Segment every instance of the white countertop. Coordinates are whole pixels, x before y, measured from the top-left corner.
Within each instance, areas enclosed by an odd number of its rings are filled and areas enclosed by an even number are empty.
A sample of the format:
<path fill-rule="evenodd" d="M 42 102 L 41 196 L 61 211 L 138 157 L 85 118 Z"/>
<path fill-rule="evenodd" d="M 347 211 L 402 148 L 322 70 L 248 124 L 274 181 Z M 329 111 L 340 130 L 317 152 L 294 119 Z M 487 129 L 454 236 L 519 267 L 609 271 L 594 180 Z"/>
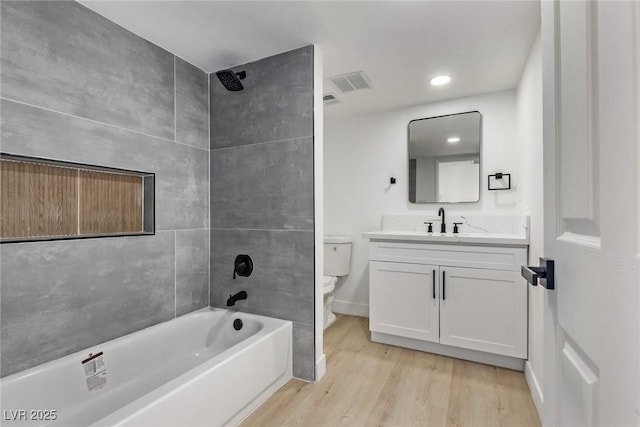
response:
<path fill-rule="evenodd" d="M 478 244 L 525 246 L 530 243 L 526 235 L 520 234 L 486 233 L 460 233 L 456 234 L 450 233 L 443 234 L 439 233 L 429 233 L 421 231 L 386 231 L 381 230 L 363 233 L 363 237 L 373 240 L 388 240 L 417 242 L 434 243 L 455 243 Z"/>

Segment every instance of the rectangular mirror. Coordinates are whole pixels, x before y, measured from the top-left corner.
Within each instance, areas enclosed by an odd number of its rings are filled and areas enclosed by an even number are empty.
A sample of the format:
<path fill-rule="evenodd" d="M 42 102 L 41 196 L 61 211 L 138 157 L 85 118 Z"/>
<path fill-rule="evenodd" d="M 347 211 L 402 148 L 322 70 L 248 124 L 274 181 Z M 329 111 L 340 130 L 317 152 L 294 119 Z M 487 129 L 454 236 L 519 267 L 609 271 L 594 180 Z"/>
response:
<path fill-rule="evenodd" d="M 413 203 L 447 203 L 476 202 L 480 200 L 481 146 L 481 114 L 478 111 L 414 120 L 409 123 L 408 133 L 409 173 L 409 201 Z"/>

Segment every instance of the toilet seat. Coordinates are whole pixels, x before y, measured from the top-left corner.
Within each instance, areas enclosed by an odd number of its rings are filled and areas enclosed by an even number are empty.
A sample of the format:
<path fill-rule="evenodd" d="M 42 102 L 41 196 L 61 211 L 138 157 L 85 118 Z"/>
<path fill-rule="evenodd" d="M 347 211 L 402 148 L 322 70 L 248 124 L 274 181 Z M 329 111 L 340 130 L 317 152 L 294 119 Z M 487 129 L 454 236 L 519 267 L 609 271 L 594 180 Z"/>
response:
<path fill-rule="evenodd" d="M 336 277 L 330 276 L 323 276 L 323 294 L 327 294 L 333 291 L 335 288 Z"/>

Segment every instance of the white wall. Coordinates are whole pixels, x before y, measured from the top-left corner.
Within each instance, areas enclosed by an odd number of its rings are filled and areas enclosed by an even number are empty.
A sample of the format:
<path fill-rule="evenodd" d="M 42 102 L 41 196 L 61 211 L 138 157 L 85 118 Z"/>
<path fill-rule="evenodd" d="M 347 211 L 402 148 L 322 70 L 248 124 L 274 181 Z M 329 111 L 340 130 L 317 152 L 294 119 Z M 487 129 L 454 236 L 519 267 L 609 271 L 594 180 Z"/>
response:
<path fill-rule="evenodd" d="M 531 226 L 529 256 L 529 265 L 538 265 L 538 260 L 543 254 L 543 199 L 542 176 L 543 172 L 542 159 L 542 81 L 541 40 L 538 34 L 531 51 L 517 90 L 518 132 L 521 172 L 519 200 L 525 213 L 529 213 Z M 544 297 L 544 288 L 529 286 L 529 360 L 526 367 L 528 380 L 539 413 L 541 415 L 544 348 L 543 323 Z"/>
<path fill-rule="evenodd" d="M 516 90 L 507 91 L 364 115 L 337 117 L 330 116 L 329 106 L 325 115 L 324 144 L 324 209 L 326 234 L 344 234 L 353 236 L 354 240 L 350 274 L 339 281 L 334 308 L 337 312 L 368 316 L 368 241 L 362 237 L 362 233 L 380 229 L 382 214 L 436 213 L 441 204 L 409 204 L 408 199 L 408 174 L 407 127 L 411 120 L 428 117 L 478 110 L 482 115 L 482 190 L 480 202 L 444 206 L 448 213 L 469 212 L 488 214 L 522 214 L 517 188 L 519 180 L 520 146 L 518 139 Z M 507 172 L 512 174 L 512 191 L 487 191 L 487 173 Z M 388 179 L 393 176 L 397 178 L 397 184 L 391 186 Z"/>
<path fill-rule="evenodd" d="M 324 261 L 323 237 L 324 233 L 324 203 L 323 176 L 324 172 L 323 159 L 324 148 L 323 139 L 324 120 L 323 107 L 323 56 L 319 47 L 314 45 L 314 133 L 314 217 L 315 261 L 314 265 L 315 271 L 315 311 L 314 315 L 315 367 L 315 381 L 319 382 L 326 372 L 326 359 L 323 346 L 323 308 L 323 296 L 322 281 Z"/>

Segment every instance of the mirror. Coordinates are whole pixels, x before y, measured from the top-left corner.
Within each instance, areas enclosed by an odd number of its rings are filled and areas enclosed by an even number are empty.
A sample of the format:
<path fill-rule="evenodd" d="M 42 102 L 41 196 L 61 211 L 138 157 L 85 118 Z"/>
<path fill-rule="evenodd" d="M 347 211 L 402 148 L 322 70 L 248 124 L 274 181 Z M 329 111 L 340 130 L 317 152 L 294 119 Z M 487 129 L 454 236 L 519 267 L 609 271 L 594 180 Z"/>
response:
<path fill-rule="evenodd" d="M 445 203 L 476 202 L 480 200 L 481 146 L 481 115 L 478 111 L 414 120 L 409 123 L 408 151 L 409 155 L 409 201 L 413 203 Z"/>

